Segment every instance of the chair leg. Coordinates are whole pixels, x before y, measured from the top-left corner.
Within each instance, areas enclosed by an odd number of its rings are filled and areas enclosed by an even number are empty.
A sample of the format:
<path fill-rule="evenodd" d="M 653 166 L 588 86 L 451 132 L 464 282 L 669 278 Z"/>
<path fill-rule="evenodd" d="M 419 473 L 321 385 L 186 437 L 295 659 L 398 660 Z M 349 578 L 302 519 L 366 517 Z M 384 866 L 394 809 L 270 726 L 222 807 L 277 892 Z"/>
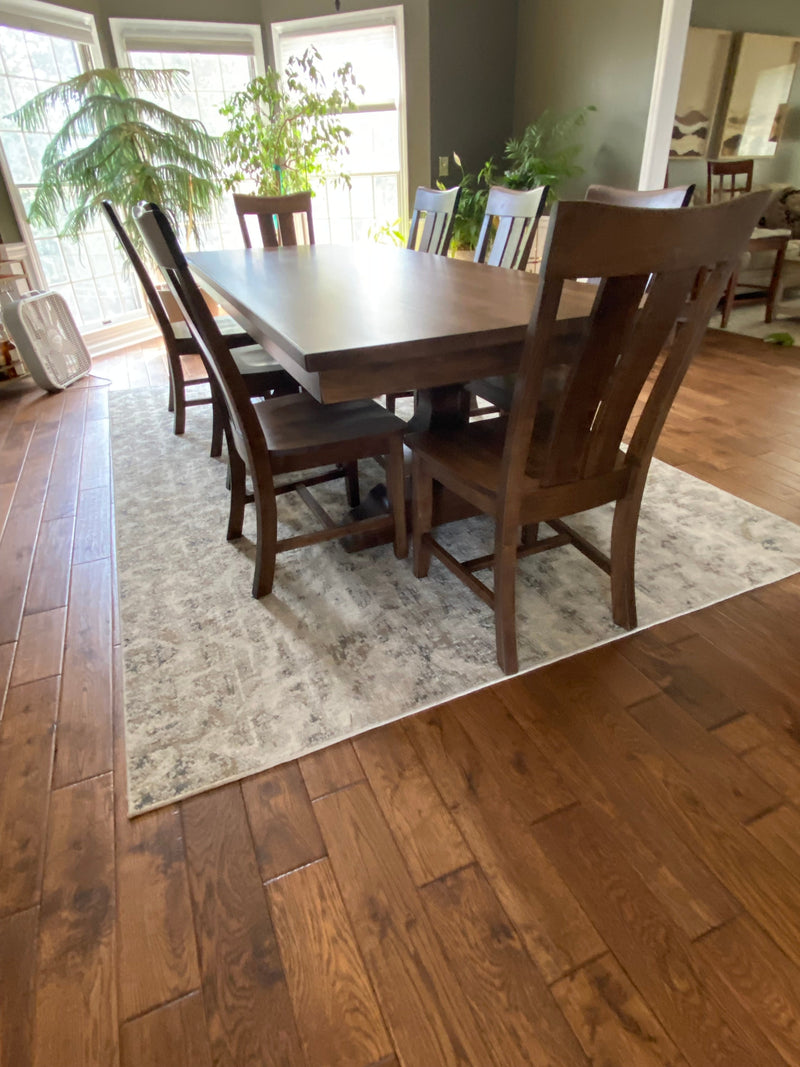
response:
<path fill-rule="evenodd" d="M 522 525 L 521 532 L 520 542 L 523 547 L 529 547 L 537 543 L 539 539 L 539 523 L 530 523 L 532 524 Z"/>
<path fill-rule="evenodd" d="M 721 327 L 726 328 L 728 323 L 733 305 L 736 288 L 738 280 L 738 268 L 732 274 L 725 292 L 724 299 L 721 322 Z"/>
<path fill-rule="evenodd" d="M 423 459 L 414 452 L 412 464 L 412 509 L 413 569 L 416 577 L 421 578 L 428 576 L 431 558 L 431 548 L 424 542 L 423 535 L 428 534 L 432 525 L 433 480 L 425 468 Z"/>
<path fill-rule="evenodd" d="M 395 413 L 396 405 L 396 399 L 395 395 L 390 394 L 386 394 L 385 399 L 385 404 L 387 411 L 393 414 Z"/>
<path fill-rule="evenodd" d="M 174 390 L 173 386 L 172 377 L 170 373 L 169 380 L 168 409 L 168 412 L 172 413 L 174 410 Z"/>
<path fill-rule="evenodd" d="M 508 675 L 518 672 L 518 661 L 516 631 L 515 587 L 516 579 L 517 549 L 515 543 L 503 544 L 502 531 L 498 530 L 495 545 L 494 568 L 494 602 L 497 660 L 502 670 Z"/>
<path fill-rule="evenodd" d="M 390 439 L 388 465 L 387 472 L 389 501 L 394 522 L 394 552 L 396 557 L 400 559 L 406 558 L 408 554 L 408 537 L 406 523 L 404 458 L 402 436 L 396 435 Z"/>
<path fill-rule="evenodd" d="M 355 461 L 346 464 L 344 468 L 345 472 L 346 492 L 348 507 L 353 508 L 359 507 L 360 502 L 360 490 L 358 474 L 358 463 Z"/>
<path fill-rule="evenodd" d="M 169 410 L 174 410 L 174 422 L 173 431 L 175 435 L 182 435 L 185 430 L 186 407 L 185 402 L 185 380 L 180 356 L 176 354 L 169 354 L 168 359 L 170 374 L 170 387 L 172 406 Z"/>
<path fill-rule="evenodd" d="M 224 421 L 219 402 L 214 398 L 212 398 L 212 434 L 210 450 L 210 458 L 216 458 L 222 455 L 222 451 Z"/>
<path fill-rule="evenodd" d="M 230 493 L 229 516 L 227 535 L 229 541 L 241 537 L 242 533 L 246 496 L 246 465 L 235 448 L 231 448 L 229 454 L 228 474 Z"/>
<path fill-rule="evenodd" d="M 269 489 L 265 494 L 256 471 L 252 472 L 257 525 L 256 556 L 252 595 L 257 599 L 271 593 L 273 587 L 277 547 L 277 514 L 274 493 Z"/>
<path fill-rule="evenodd" d="M 613 620 L 617 625 L 627 629 L 634 629 L 637 625 L 637 613 L 635 597 L 635 558 L 636 542 L 641 493 L 634 496 L 624 497 L 616 503 L 612 527 L 610 556 L 611 566 L 611 587 Z"/>

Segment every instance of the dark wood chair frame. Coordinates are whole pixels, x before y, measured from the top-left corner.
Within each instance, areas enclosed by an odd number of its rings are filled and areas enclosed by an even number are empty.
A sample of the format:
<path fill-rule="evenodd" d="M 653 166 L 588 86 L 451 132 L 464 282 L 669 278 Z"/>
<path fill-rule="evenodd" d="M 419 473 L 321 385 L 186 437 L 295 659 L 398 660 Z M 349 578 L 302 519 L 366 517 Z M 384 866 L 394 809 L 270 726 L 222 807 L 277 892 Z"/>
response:
<path fill-rule="evenodd" d="M 630 190 L 599 184 L 593 184 L 588 187 L 585 196 L 586 201 L 610 204 L 620 206 L 669 209 L 667 208 L 686 208 L 690 206 L 697 185 L 672 186 L 654 190 Z"/>
<path fill-rule="evenodd" d="M 224 403 L 224 428 L 229 452 L 231 487 L 227 540 L 241 537 L 246 502 L 253 501 L 256 510 L 257 542 L 252 596 L 258 598 L 272 591 L 277 553 L 351 535 L 391 529 L 397 558 L 407 556 L 403 446 L 404 424 L 372 401 L 355 401 L 334 405 L 320 405 L 306 394 L 294 394 L 253 404 L 230 351 L 194 279 L 165 216 L 155 204 L 141 205 L 136 218 L 149 248 L 189 323 Z M 309 492 L 308 486 L 345 477 L 350 507 L 358 506 L 357 463 L 359 459 L 388 454 L 387 476 L 391 513 L 338 524 Z M 294 490 L 323 525 L 320 530 L 281 539 L 277 536 L 277 496 Z M 334 468 L 323 473 L 276 486 L 273 477 L 325 466 Z M 284 450 L 268 446 L 267 436 L 271 428 L 292 438 L 293 446 Z M 298 410 L 308 439 L 299 443 Z M 330 436 L 330 425 L 341 427 L 341 436 L 333 441 Z M 253 497 L 246 496 L 247 472 L 252 478 Z M 367 427 L 360 435 L 353 431 L 353 423 Z"/>
<path fill-rule="evenodd" d="M 233 198 L 245 246 L 251 249 L 251 238 L 247 224 L 247 216 L 257 217 L 264 248 L 297 246 L 297 216 L 301 217 L 304 230 L 305 243 L 313 245 L 315 241 L 312 206 L 312 194 L 309 190 L 297 193 L 275 196 L 266 196 L 242 194 L 234 194 Z"/>
<path fill-rule="evenodd" d="M 420 186 L 416 192 L 407 247 L 412 250 L 433 254 L 447 255 L 450 247 L 461 188 L 459 186 L 446 190 L 438 190 Z"/>
<path fill-rule="evenodd" d="M 707 165 L 707 177 L 706 200 L 709 205 L 716 200 L 727 198 L 730 199 L 745 193 L 749 193 L 752 189 L 754 170 L 754 159 L 736 159 L 734 160 L 708 160 Z M 738 182 L 739 176 L 744 176 L 743 184 Z"/>
<path fill-rule="evenodd" d="M 513 269 L 525 270 L 527 266 L 540 218 L 545 208 L 549 186 L 542 186 L 528 190 L 513 190 L 495 186 L 490 189 L 473 262 Z M 496 219 L 497 225 L 493 232 L 493 225 Z"/>
<path fill-rule="evenodd" d="M 613 617 L 618 625 L 631 630 L 637 623 L 634 571 L 638 515 L 654 448 L 672 402 L 754 223 L 763 212 L 769 192 L 689 211 L 627 208 L 589 202 L 560 202 L 551 220 L 540 288 L 525 340 L 509 419 L 474 422 L 459 431 L 415 435 L 406 440 L 412 450 L 414 571 L 424 578 L 433 554 L 495 611 L 497 662 L 508 674 L 518 670 L 515 612 L 515 579 L 517 558 L 570 543 L 610 575 Z M 460 563 L 435 540 L 430 530 L 435 481 L 495 520 L 494 552 Z M 610 551 L 607 555 L 562 521 L 566 516 L 615 502 Z M 601 278 L 593 310 L 585 319 L 557 320 L 564 282 L 580 277 Z M 494 590 L 478 580 L 474 572 L 491 567 L 494 573 Z M 654 378 L 636 419 L 632 414 L 652 370 Z M 541 522 L 553 529 L 552 537 L 539 538 Z M 626 429 L 632 431 L 627 450 L 621 448 Z"/>
<path fill-rule="evenodd" d="M 110 201 L 103 201 L 102 205 L 109 222 L 122 246 L 138 279 L 163 338 L 166 352 L 169 381 L 168 411 L 174 412 L 173 433 L 181 436 L 185 431 L 186 408 L 214 403 L 213 390 L 207 367 L 205 376 L 192 378 L 185 377 L 182 356 L 202 356 L 193 335 L 178 337 L 156 286 L 130 238 L 116 210 Z M 243 376 L 251 396 L 266 396 L 273 392 L 296 391 L 297 387 L 280 367 Z M 215 457 L 221 455 L 223 435 L 222 415 L 219 405 L 214 405 L 210 456 Z M 251 347 L 255 342 L 245 331 L 226 335 L 226 342 L 230 348 Z M 208 383 L 211 391 L 207 396 L 187 398 L 186 387 Z"/>

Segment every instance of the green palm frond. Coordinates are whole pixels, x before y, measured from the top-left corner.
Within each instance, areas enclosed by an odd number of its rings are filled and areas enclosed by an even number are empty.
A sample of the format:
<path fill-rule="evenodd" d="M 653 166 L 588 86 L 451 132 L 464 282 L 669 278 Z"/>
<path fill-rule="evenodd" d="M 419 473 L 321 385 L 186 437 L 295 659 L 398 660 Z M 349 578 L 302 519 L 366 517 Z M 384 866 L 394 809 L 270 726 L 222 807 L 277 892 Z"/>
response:
<path fill-rule="evenodd" d="M 190 236 L 211 216 L 224 190 L 218 176 L 221 164 L 219 139 L 211 136 L 200 121 L 177 115 L 157 101 L 142 95 L 185 91 L 188 85 L 185 71 L 124 68 L 90 70 L 39 94 L 11 115 L 25 131 L 45 130 L 52 114 L 69 114 L 43 152 L 41 176 L 29 213 L 30 222 L 57 229 L 61 236 L 77 238 L 94 224 L 101 213 L 103 200 L 111 200 L 129 225 L 130 236 L 140 251 L 144 251 L 138 229 L 133 223 L 133 210 L 142 199 L 161 203 Z"/>

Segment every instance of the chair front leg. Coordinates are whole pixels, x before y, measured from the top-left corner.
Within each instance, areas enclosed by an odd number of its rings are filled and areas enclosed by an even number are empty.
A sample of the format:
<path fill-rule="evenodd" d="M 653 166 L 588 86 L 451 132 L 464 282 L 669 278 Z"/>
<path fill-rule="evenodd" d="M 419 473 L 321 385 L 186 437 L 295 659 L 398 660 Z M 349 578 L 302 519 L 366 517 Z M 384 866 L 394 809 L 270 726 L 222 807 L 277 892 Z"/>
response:
<path fill-rule="evenodd" d="M 406 558 L 408 554 L 408 539 L 406 523 L 404 455 L 402 437 L 396 434 L 390 439 L 387 474 L 388 482 L 388 493 L 394 524 L 394 553 L 397 558 Z"/>
<path fill-rule="evenodd" d="M 616 503 L 612 527 L 610 555 L 611 575 L 612 612 L 614 623 L 626 629 L 634 629 L 637 625 L 637 613 L 635 595 L 635 557 L 638 520 L 642 493 L 638 492 L 622 498 Z"/>
<path fill-rule="evenodd" d="M 505 537 L 499 523 L 496 530 L 494 564 L 494 602 L 497 660 L 502 670 L 508 675 L 518 672 L 518 656 L 517 649 L 515 608 L 515 591 L 517 558 L 516 525 L 510 532 L 510 536 Z"/>
<path fill-rule="evenodd" d="M 210 450 L 210 458 L 216 458 L 221 456 L 224 426 L 224 421 L 219 402 L 214 398 L 212 398 L 212 434 Z"/>
<path fill-rule="evenodd" d="M 417 578 L 427 577 L 431 558 L 431 550 L 425 539 L 425 535 L 429 534 L 432 524 L 433 480 L 426 468 L 423 459 L 414 452 L 412 463 L 412 509 L 413 570 Z"/>
<path fill-rule="evenodd" d="M 355 508 L 359 506 L 360 502 L 360 490 L 358 474 L 358 465 L 357 460 L 344 465 L 345 475 L 346 491 L 347 503 L 350 508 Z"/>
<path fill-rule="evenodd" d="M 257 599 L 272 592 L 274 579 L 277 547 L 277 512 L 274 492 L 271 482 L 268 486 L 264 485 L 258 471 L 253 470 L 252 475 L 257 527 L 256 550 L 256 558 L 252 594 Z"/>
<path fill-rule="evenodd" d="M 231 447 L 229 454 L 228 474 L 230 493 L 229 518 L 227 533 L 227 540 L 233 540 L 241 537 L 242 533 L 246 499 L 246 465 L 236 449 Z"/>

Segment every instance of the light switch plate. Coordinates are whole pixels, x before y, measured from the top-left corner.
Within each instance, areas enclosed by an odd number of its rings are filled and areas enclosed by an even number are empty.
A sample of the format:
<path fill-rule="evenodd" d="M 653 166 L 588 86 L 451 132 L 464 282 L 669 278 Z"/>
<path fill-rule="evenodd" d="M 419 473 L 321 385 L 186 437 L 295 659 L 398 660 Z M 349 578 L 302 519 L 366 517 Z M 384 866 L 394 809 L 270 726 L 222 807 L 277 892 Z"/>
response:
<path fill-rule="evenodd" d="M 439 164 L 438 171 L 440 177 L 445 177 L 449 175 L 449 156 L 439 156 Z"/>

